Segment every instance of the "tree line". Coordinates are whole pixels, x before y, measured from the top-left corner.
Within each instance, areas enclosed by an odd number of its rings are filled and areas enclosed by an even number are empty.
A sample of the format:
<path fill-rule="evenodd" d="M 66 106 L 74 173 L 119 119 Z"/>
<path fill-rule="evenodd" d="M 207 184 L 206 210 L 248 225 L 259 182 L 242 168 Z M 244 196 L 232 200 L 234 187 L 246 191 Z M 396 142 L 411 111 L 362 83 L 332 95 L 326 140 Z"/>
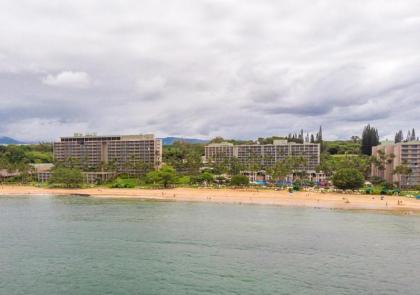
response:
<path fill-rule="evenodd" d="M 406 137 L 404 138 L 403 132 L 404 131 L 400 130 L 395 134 L 394 141 L 396 143 L 402 142 L 417 141 L 415 140 L 419 141 L 419 137 L 416 137 L 416 132 L 414 128 L 412 130 L 408 130 Z"/>

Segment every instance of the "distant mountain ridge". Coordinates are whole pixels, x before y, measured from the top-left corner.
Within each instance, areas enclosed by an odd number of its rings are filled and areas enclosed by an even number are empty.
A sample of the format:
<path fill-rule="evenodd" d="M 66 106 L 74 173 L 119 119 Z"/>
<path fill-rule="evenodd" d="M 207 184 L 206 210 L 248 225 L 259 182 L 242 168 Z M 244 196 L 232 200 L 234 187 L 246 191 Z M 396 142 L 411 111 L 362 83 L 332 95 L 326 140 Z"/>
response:
<path fill-rule="evenodd" d="M 198 144 L 204 144 L 210 142 L 207 140 L 192 138 L 173 137 L 164 137 L 166 138 L 161 138 L 162 140 L 163 145 L 172 145 L 173 143 L 178 141 L 187 143 Z"/>
<path fill-rule="evenodd" d="M 19 141 L 9 137 L 4 136 L 0 136 L 0 144 L 23 144 L 24 142 Z"/>

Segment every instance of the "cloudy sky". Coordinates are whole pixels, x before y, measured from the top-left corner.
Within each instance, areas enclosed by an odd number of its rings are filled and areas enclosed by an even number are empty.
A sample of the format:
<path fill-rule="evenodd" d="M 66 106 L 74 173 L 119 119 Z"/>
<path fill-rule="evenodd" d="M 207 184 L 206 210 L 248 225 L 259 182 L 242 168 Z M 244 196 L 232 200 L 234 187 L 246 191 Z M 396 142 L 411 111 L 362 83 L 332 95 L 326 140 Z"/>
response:
<path fill-rule="evenodd" d="M 414 0 L 341 0 L 261 0 L 255 1 L 233 0 L 117 0 L 80 0 L 62 1 L 40 0 L 1 0 L 0 6 L 0 135 L 26 140 L 52 140 L 61 135 L 71 135 L 75 132 L 96 132 L 101 134 L 140 133 L 208 138 L 220 135 L 231 138 L 254 138 L 260 136 L 281 135 L 300 130 L 316 131 L 321 124 L 326 138 L 333 139 L 360 135 L 363 125 L 370 123 L 378 128 L 382 137 L 391 137 L 399 129 L 420 128 L 420 0 Z"/>

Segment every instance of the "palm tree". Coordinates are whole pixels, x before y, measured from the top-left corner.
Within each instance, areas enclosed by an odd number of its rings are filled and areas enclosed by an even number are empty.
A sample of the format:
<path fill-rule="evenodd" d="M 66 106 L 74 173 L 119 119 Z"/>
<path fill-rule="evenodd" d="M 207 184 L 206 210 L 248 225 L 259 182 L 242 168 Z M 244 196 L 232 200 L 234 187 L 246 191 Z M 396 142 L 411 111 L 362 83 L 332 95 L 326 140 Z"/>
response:
<path fill-rule="evenodd" d="M 285 159 L 285 160 L 287 164 L 291 169 L 292 172 L 297 174 L 299 177 L 303 178 L 306 174 L 306 170 L 305 168 L 307 164 L 307 160 L 302 156 L 290 156 Z"/>
<path fill-rule="evenodd" d="M 372 162 L 381 173 L 382 177 L 384 177 L 384 172 L 386 168 L 386 165 L 391 164 L 393 161 L 395 157 L 396 156 L 392 153 L 390 154 L 386 154 L 385 151 L 381 150 L 378 150 L 378 156 L 374 157 L 372 157 Z"/>
<path fill-rule="evenodd" d="M 24 184 L 31 180 L 31 176 L 35 170 L 33 166 L 27 164 L 21 163 L 23 164 L 19 164 L 16 166 L 17 170 L 20 175 L 21 182 Z"/>
<path fill-rule="evenodd" d="M 66 168 L 76 168 L 80 167 L 80 160 L 78 158 L 74 157 L 68 157 L 65 161 L 64 163 L 63 163 Z"/>
<path fill-rule="evenodd" d="M 251 151 L 249 156 L 246 162 L 248 163 L 248 169 L 252 172 L 257 172 L 262 169 L 262 159 L 261 155 L 254 153 L 256 152 Z"/>
<path fill-rule="evenodd" d="M 405 178 L 405 182 L 403 182 L 407 185 L 409 185 L 408 183 L 408 179 L 409 175 L 413 172 L 411 168 L 406 165 L 406 163 L 403 163 L 403 164 L 396 166 L 393 172 L 393 174 L 398 175 L 402 178 L 401 179 L 404 177 Z M 398 182 L 399 186 L 403 183 Z"/>
<path fill-rule="evenodd" d="M 283 180 L 292 172 L 293 172 L 292 168 L 286 160 L 286 159 L 282 161 L 277 161 L 274 165 L 270 170 L 271 178 L 272 176 L 273 181 L 279 180 Z"/>
<path fill-rule="evenodd" d="M 228 171 L 230 175 L 235 175 L 240 174 L 241 171 L 244 170 L 244 166 L 238 158 L 234 157 L 232 157 L 229 161 Z"/>
<path fill-rule="evenodd" d="M 186 156 L 184 165 L 187 171 L 188 171 L 191 173 L 197 173 L 199 170 L 202 164 L 201 157 L 201 155 L 196 153 L 188 153 Z"/>

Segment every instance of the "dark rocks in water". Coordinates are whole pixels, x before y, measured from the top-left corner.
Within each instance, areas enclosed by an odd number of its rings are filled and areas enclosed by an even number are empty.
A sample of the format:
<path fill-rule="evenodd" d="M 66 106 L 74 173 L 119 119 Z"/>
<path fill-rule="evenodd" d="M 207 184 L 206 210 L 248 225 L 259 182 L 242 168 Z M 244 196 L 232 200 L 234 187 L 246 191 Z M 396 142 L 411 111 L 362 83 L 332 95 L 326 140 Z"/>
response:
<path fill-rule="evenodd" d="M 88 194 L 78 193 L 69 194 L 72 196 L 87 197 L 90 197 L 92 195 Z"/>

